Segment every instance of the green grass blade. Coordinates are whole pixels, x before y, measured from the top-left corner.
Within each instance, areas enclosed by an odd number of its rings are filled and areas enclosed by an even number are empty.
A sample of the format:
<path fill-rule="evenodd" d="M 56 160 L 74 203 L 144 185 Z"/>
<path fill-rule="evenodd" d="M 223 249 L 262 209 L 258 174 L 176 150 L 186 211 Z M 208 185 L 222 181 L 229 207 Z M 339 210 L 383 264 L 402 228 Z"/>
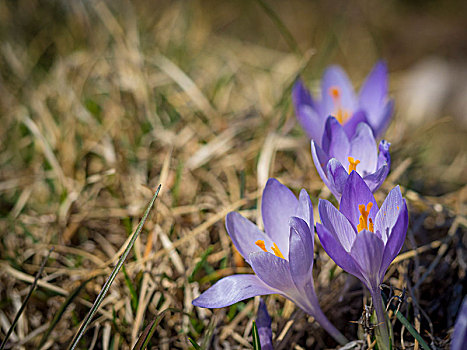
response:
<path fill-rule="evenodd" d="M 38 348 L 42 348 L 45 343 L 53 330 L 56 326 L 65 312 L 67 308 L 80 293 L 87 283 L 94 279 L 96 277 L 91 277 L 82 283 L 70 293 L 58 310 L 45 333 L 43 335 L 40 341 Z"/>
<path fill-rule="evenodd" d="M 142 350 L 146 349 L 157 327 L 164 317 L 166 313 L 170 311 L 173 312 L 178 312 L 189 316 L 189 314 L 185 313 L 181 310 L 174 308 L 168 308 L 163 311 L 159 313 L 153 321 L 146 327 L 136 343 L 132 350 Z"/>
<path fill-rule="evenodd" d="M 188 338 L 190 342 L 193 346 L 195 350 L 202 350 L 201 346 L 196 343 L 193 339 L 189 338 Z"/>
<path fill-rule="evenodd" d="M 92 319 L 105 297 L 110 287 L 132 248 L 137 238 L 142 230 L 157 197 L 160 191 L 161 185 L 159 185 L 150 202 L 145 212 L 143 217 L 133 235 L 124 252 L 120 258 L 117 264 L 101 290 L 89 312 L 84 320 L 81 325 L 78 331 L 72 341 L 69 347 L 70 350 L 74 350 L 80 340 L 84 334 Z"/>
<path fill-rule="evenodd" d="M 261 346 L 260 341 L 258 330 L 255 321 L 253 321 L 253 349 L 256 350 L 261 350 Z"/>
<path fill-rule="evenodd" d="M 38 271 L 26 297 L 20 308 L 15 316 L 15 317 L 12 324 L 7 333 L 0 346 L 0 350 L 3 350 L 18 321 L 28 302 L 33 292 L 42 273 L 46 263 L 47 262 L 50 255 L 54 248 L 52 247 L 49 251 L 47 255 L 44 259 Z"/>
<path fill-rule="evenodd" d="M 418 332 L 411 324 L 397 309 L 394 305 L 390 304 L 389 308 L 393 311 L 394 311 L 396 316 L 401 323 L 405 326 L 410 333 L 419 343 L 425 350 L 432 350 L 430 346 L 429 346 Z M 387 299 L 384 293 L 382 291 L 382 294 L 383 300 L 385 304 L 387 303 Z"/>

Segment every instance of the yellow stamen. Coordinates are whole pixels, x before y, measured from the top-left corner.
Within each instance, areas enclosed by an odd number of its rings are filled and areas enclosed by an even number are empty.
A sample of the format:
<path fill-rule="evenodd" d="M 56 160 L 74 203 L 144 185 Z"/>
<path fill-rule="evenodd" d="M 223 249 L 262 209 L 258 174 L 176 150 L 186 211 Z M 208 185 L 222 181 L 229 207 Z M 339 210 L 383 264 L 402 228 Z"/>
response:
<path fill-rule="evenodd" d="M 370 217 L 369 219 L 369 231 L 374 232 L 374 224 L 372 219 Z"/>
<path fill-rule="evenodd" d="M 271 247 L 271 248 L 276 256 L 281 258 L 284 259 L 285 259 L 283 255 L 276 244 L 277 243 L 273 243 L 273 247 Z"/>
<path fill-rule="evenodd" d="M 347 111 L 342 108 L 341 99 L 341 95 L 340 88 L 336 86 L 330 87 L 330 88 L 328 92 L 331 97 L 332 97 L 335 108 L 335 113 L 333 113 L 333 116 L 337 119 L 340 124 L 344 124 L 350 116 L 348 111 Z"/>
<path fill-rule="evenodd" d="M 258 240 L 254 243 L 259 247 L 265 252 L 267 252 L 267 249 L 266 249 L 264 240 Z"/>
<path fill-rule="evenodd" d="M 369 228 L 367 223 L 369 214 L 373 204 L 372 202 L 369 202 L 366 207 L 366 209 L 364 204 L 359 205 L 358 207 L 361 214 L 359 218 L 359 223 L 357 226 L 358 232 L 362 231 L 364 229 L 368 229 L 372 232 L 374 232 L 374 227 L 372 219 L 370 217 L 369 220 L 370 223 Z"/>
<path fill-rule="evenodd" d="M 353 170 L 357 171 L 356 170 L 357 165 L 361 162 L 358 159 L 356 160 L 355 161 L 353 157 L 348 157 L 349 165 L 348 171 L 349 175 Z"/>

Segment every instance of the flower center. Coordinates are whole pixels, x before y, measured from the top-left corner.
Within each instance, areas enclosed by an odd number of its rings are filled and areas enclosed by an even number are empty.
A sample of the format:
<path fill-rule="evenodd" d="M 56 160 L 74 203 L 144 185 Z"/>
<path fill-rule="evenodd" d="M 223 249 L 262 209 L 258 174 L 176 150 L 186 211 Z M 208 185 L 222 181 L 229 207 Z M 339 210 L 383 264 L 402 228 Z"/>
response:
<path fill-rule="evenodd" d="M 359 205 L 358 207 L 361 214 L 359 218 L 359 223 L 357 227 L 358 232 L 363 231 L 361 230 L 366 229 L 372 232 L 374 232 L 374 225 L 372 219 L 368 217 L 373 204 L 372 202 L 369 202 L 365 208 L 364 204 Z M 369 224 L 366 223 L 369 222 Z"/>
<path fill-rule="evenodd" d="M 276 244 L 276 243 L 273 242 L 273 247 L 272 245 L 271 249 L 277 257 L 279 257 L 283 259 L 285 259 L 285 258 L 281 252 Z M 266 249 L 264 240 L 258 240 L 254 243 L 259 247 L 265 252 L 267 252 L 267 249 Z"/>
<path fill-rule="evenodd" d="M 329 89 L 329 93 L 333 100 L 335 111 L 333 115 L 339 122 L 340 124 L 344 124 L 350 116 L 348 111 L 342 108 L 340 87 L 334 86 Z"/>
<path fill-rule="evenodd" d="M 356 170 L 357 165 L 361 162 L 358 159 L 356 160 L 355 161 L 353 157 L 348 157 L 349 165 L 348 171 L 349 175 L 353 170 L 357 171 Z"/>

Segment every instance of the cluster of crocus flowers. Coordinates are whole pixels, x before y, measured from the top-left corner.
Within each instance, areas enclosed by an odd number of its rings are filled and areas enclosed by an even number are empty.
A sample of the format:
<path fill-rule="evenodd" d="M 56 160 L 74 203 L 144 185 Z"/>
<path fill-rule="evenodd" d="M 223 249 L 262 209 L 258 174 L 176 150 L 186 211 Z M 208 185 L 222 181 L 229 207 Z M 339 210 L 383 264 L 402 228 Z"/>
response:
<path fill-rule="evenodd" d="M 379 208 L 373 194 L 385 180 L 390 168 L 389 142 L 384 140 L 377 142 L 386 128 L 393 110 L 393 102 L 387 98 L 387 67 L 379 61 L 370 73 L 357 98 L 345 73 L 336 66 L 327 69 L 322 80 L 322 96 L 320 101 L 313 98 L 300 80 L 294 85 L 292 96 L 295 109 L 299 121 L 311 139 L 312 157 L 320 177 L 339 202 L 338 210 L 327 200 L 320 200 L 318 209 L 321 223 L 317 223 L 316 230 L 323 248 L 339 267 L 361 280 L 371 293 L 378 321 L 379 348 L 385 350 L 391 348 L 385 313 L 380 290 L 386 270 L 400 251 L 405 240 L 408 224 L 407 206 L 398 186 L 393 189 Z M 272 294 L 281 294 L 313 317 L 330 334 L 342 345 L 347 340 L 329 321 L 320 309 L 312 277 L 314 242 L 313 208 L 307 192 L 302 189 L 298 198 L 285 186 L 271 178 L 264 188 L 261 211 L 265 232 L 236 212 L 229 213 L 226 218 L 226 228 L 237 250 L 251 266 L 255 274 L 244 274 L 225 277 L 192 302 L 196 306 L 215 308 L 224 307 L 254 296 Z M 265 317 L 263 339 L 271 349 L 270 319 Z M 265 306 L 261 304 L 259 314 L 264 316 Z"/>
<path fill-rule="evenodd" d="M 264 233 L 255 225 L 237 212 L 230 212 L 226 218 L 226 227 L 229 235 L 238 251 L 251 266 L 255 274 L 240 274 L 226 277 L 220 280 L 200 296 L 192 302 L 196 306 L 214 308 L 229 306 L 239 301 L 259 295 L 280 294 L 292 301 L 303 310 L 314 317 L 319 324 L 341 344 L 345 344 L 347 340 L 330 322 L 321 310 L 315 291 L 312 273 L 314 252 L 314 238 L 313 209 L 309 196 L 305 190 L 301 191 L 298 200 L 288 188 L 274 179 L 270 179 L 267 183 L 263 192 L 262 203 L 262 215 L 265 231 Z"/>

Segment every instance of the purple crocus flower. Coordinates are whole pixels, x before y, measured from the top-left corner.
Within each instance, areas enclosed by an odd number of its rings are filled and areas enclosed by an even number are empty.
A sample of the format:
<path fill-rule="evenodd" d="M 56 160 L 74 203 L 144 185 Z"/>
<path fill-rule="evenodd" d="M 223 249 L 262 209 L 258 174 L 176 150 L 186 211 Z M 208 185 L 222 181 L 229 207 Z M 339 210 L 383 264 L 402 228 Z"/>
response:
<path fill-rule="evenodd" d="M 385 130 L 392 115 L 394 105 L 393 100 L 389 100 L 387 96 L 388 88 L 388 77 L 386 64 L 380 60 L 373 68 L 362 87 L 357 98 L 352 85 L 344 71 L 338 66 L 331 66 L 325 72 L 321 84 L 321 101 L 314 99 L 310 94 L 301 80 L 297 80 L 292 90 L 292 98 L 298 120 L 310 138 L 320 145 L 327 117 L 332 115 L 342 124 L 347 135 L 351 138 L 359 122 L 365 122 L 370 125 L 375 137 L 379 139 Z"/>
<path fill-rule="evenodd" d="M 262 350 L 273 350 L 272 340 L 271 319 L 267 310 L 267 308 L 262 298 L 261 298 L 257 313 L 256 323 L 258 331 L 259 338 Z"/>
<path fill-rule="evenodd" d="M 453 350 L 460 350 L 464 349 L 467 345 L 467 295 L 464 299 L 458 314 L 456 322 L 454 328 L 454 332 L 452 336 L 451 344 L 450 349 Z"/>
<path fill-rule="evenodd" d="M 329 117 L 326 122 L 324 133 L 322 139 L 322 148 L 313 139 L 311 142 L 312 155 L 314 163 L 319 175 L 338 201 L 340 200 L 344 186 L 352 170 L 354 170 L 362 176 L 365 182 L 372 192 L 376 191 L 386 179 L 390 166 L 389 142 L 382 140 L 379 145 L 379 155 L 377 151 L 376 141 L 369 125 L 365 123 L 359 123 L 353 136 L 349 138 L 341 124 L 333 117 Z"/>
<path fill-rule="evenodd" d="M 405 240 L 408 224 L 408 214 L 406 202 L 403 198 L 399 187 L 397 186 L 389 193 L 380 209 L 370 189 L 360 175 L 353 170 L 344 186 L 339 211 L 328 200 L 319 200 L 319 214 L 321 222 L 316 225 L 318 235 L 322 246 L 335 263 L 344 270 L 360 279 L 371 292 L 380 328 L 381 335 L 389 347 L 389 340 L 381 296 L 380 287 L 387 269 L 399 252 Z"/>
<path fill-rule="evenodd" d="M 299 199 L 285 186 L 274 179 L 269 179 L 263 192 L 262 203 L 262 215 L 265 231 L 264 233 L 254 224 L 236 212 L 229 213 L 226 218 L 226 228 L 236 248 L 254 270 L 255 274 L 240 274 L 226 277 L 220 280 L 203 294 L 193 301 L 193 305 L 201 307 L 216 308 L 228 306 L 245 299 L 260 295 L 280 294 L 289 299 L 306 312 L 314 317 L 326 331 L 332 335 L 339 343 L 344 344 L 348 341 L 329 321 L 321 310 L 314 288 L 312 273 L 314 251 L 313 210 L 309 196 L 305 190 L 301 190 Z"/>

